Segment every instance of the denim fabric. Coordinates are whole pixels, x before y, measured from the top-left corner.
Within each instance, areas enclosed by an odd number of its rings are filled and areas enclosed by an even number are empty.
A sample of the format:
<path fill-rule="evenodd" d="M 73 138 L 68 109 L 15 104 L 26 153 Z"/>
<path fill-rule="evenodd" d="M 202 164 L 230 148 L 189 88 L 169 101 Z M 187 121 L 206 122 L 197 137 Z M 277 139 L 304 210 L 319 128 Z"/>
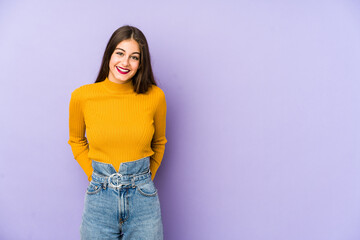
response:
<path fill-rule="evenodd" d="M 98 239 L 105 240 L 109 239 L 136 240 L 163 240 L 163 226 L 161 216 L 160 204 L 156 187 L 151 179 L 151 173 L 149 169 L 150 163 L 150 157 L 146 157 L 141 159 L 125 163 L 121 163 L 118 174 L 111 164 L 102 163 L 92 160 L 93 171 L 92 180 L 89 184 L 86 191 L 84 203 L 84 207 L 80 229 L 81 240 L 93 240 Z"/>

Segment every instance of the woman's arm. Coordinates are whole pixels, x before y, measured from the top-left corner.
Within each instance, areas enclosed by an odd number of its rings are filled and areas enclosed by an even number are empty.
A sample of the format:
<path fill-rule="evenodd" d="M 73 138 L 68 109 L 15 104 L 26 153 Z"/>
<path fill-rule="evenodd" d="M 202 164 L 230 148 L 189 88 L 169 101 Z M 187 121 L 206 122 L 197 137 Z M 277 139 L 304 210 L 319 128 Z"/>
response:
<path fill-rule="evenodd" d="M 68 143 L 71 146 L 74 157 L 83 169 L 87 176 L 89 181 L 91 181 L 91 177 L 93 170 L 92 166 L 91 161 L 88 157 L 89 145 L 86 137 L 85 136 L 85 128 L 86 130 L 85 124 L 82 105 L 81 96 L 77 88 L 72 92 L 69 107 L 69 138 Z"/>
<path fill-rule="evenodd" d="M 154 116 L 154 120 L 155 130 L 151 145 L 152 149 L 155 153 L 151 156 L 150 163 L 150 169 L 152 173 L 152 180 L 153 180 L 160 165 L 163 158 L 164 153 L 165 149 L 165 145 L 167 141 L 165 134 L 166 130 L 166 118 L 167 106 L 164 92 L 162 90 L 161 93 L 158 105 Z"/>

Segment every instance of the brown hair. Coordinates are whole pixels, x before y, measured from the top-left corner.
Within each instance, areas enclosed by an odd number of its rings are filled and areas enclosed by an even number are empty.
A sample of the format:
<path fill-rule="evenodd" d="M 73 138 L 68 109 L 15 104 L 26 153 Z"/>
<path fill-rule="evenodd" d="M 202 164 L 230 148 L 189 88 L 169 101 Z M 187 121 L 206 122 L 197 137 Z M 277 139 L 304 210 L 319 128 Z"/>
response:
<path fill-rule="evenodd" d="M 124 40 L 133 39 L 139 44 L 140 52 L 140 60 L 139 67 L 136 73 L 131 80 L 134 86 L 134 92 L 139 93 L 146 93 L 151 85 L 157 85 L 154 78 L 152 69 L 151 65 L 150 54 L 148 44 L 146 39 L 143 33 L 137 28 L 133 26 L 125 25 L 116 30 L 112 35 L 106 47 L 102 60 L 101 66 L 97 77 L 95 83 L 104 81 L 107 76 L 108 78 L 109 70 L 109 65 L 110 59 L 116 47 L 120 42 Z"/>

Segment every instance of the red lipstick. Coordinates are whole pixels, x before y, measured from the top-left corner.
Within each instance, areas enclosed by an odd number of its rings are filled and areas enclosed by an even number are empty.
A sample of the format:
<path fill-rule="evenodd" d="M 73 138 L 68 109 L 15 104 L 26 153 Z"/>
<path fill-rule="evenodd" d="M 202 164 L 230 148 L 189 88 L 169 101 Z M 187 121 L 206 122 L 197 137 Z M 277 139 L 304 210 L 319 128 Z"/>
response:
<path fill-rule="evenodd" d="M 126 74 L 130 72 L 130 70 L 126 69 L 116 66 L 117 71 L 122 74 Z M 126 70 L 127 72 L 123 72 L 123 71 L 121 71 L 121 70 Z M 120 69 L 122 69 L 120 70 Z"/>

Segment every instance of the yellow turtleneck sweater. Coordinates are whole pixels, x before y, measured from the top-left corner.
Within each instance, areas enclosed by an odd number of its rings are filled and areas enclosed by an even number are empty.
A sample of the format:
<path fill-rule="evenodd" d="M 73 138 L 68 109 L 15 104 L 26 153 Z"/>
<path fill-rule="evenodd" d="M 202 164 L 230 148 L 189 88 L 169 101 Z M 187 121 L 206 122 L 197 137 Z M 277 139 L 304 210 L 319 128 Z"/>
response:
<path fill-rule="evenodd" d="M 165 136 L 166 124 L 166 113 L 167 109 L 166 105 L 165 94 L 159 87 L 153 85 L 146 94 L 136 94 L 133 89 L 133 85 L 131 81 L 123 84 L 111 82 L 107 77 L 104 81 L 85 85 L 79 87 L 72 92 L 69 107 L 69 137 L 68 144 L 70 144 L 74 157 L 80 165 L 88 177 L 89 182 L 93 171 L 92 164 L 92 159 L 101 162 L 112 164 L 116 171 L 119 171 L 121 162 L 127 162 L 137 160 L 145 157 L 150 156 L 150 168 L 153 180 L 161 163 L 167 141 Z"/>

